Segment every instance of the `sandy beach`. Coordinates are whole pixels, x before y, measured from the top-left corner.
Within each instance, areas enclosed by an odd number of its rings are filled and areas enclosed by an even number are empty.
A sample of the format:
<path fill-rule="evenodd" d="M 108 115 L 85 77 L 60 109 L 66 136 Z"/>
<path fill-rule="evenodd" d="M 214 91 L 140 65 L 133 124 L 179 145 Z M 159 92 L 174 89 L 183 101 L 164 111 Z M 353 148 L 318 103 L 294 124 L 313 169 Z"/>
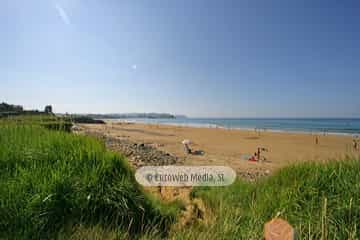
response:
<path fill-rule="evenodd" d="M 149 144 L 161 150 L 176 156 L 182 159 L 181 164 L 190 165 L 223 165 L 232 167 L 237 172 L 271 172 L 287 165 L 297 163 L 303 161 L 324 161 L 334 159 L 342 159 L 349 155 L 359 155 L 359 151 L 353 150 L 352 141 L 352 137 L 344 135 L 318 135 L 318 144 L 316 144 L 316 136 L 312 134 L 300 133 L 273 132 L 267 131 L 257 132 L 253 130 L 239 130 L 215 128 L 202 128 L 179 126 L 130 123 L 111 121 L 107 121 L 106 124 L 82 124 L 81 126 L 88 131 L 101 133 L 119 139 L 127 139 L 139 143 Z M 256 152 L 258 147 L 265 148 L 269 151 L 261 153 L 267 159 L 262 162 L 257 162 L 247 161 L 248 157 L 252 155 Z M 194 150 L 200 150 L 205 153 L 201 155 L 186 154 L 181 142 L 185 139 L 189 139 L 192 141 L 191 148 Z"/>

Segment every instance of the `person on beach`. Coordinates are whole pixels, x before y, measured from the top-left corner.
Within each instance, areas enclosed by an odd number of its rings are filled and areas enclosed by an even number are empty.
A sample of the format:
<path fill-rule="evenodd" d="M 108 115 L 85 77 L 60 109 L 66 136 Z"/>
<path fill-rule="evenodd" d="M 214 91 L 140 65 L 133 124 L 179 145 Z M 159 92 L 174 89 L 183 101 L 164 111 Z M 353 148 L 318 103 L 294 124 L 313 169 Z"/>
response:
<path fill-rule="evenodd" d="M 316 145 L 320 144 L 319 143 L 319 139 L 317 135 L 316 134 L 315 141 Z"/>
<path fill-rule="evenodd" d="M 247 160 L 255 162 L 258 161 L 257 158 L 257 153 L 255 152 L 253 156 L 252 156 Z"/>
<path fill-rule="evenodd" d="M 261 152 L 268 152 L 268 149 L 263 147 L 260 148 L 259 146 L 258 151 L 258 155 L 257 153 L 258 159 L 258 161 L 266 161 L 266 157 L 264 156 L 263 155 L 261 159 Z"/>
<path fill-rule="evenodd" d="M 190 140 L 186 139 L 182 141 L 182 143 L 184 147 L 184 149 L 187 154 L 191 154 L 192 152 L 190 146 L 189 148 L 189 144 L 192 142 Z"/>
<path fill-rule="evenodd" d="M 357 139 L 353 139 L 353 146 L 354 150 L 358 150 L 358 143 Z"/>

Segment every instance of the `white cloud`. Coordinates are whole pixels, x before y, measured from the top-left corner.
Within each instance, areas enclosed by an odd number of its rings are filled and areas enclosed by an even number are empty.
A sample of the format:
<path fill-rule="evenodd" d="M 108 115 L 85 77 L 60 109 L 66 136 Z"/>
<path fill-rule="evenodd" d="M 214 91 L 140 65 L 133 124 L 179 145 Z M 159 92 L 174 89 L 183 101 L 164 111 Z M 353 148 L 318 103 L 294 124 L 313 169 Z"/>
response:
<path fill-rule="evenodd" d="M 55 7 L 57 11 L 59 16 L 61 19 L 65 24 L 70 25 L 71 23 L 70 19 L 68 15 L 64 9 L 65 8 L 63 8 L 57 3 L 55 3 Z"/>

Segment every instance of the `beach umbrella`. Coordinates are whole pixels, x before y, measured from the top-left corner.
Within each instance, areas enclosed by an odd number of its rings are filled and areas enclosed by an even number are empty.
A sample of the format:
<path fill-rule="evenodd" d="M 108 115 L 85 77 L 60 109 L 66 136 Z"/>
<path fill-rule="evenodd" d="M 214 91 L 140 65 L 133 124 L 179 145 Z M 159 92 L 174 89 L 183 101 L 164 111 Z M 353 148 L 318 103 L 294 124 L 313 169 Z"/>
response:
<path fill-rule="evenodd" d="M 186 139 L 182 141 L 182 144 L 186 145 L 191 144 L 191 141 L 188 139 Z"/>

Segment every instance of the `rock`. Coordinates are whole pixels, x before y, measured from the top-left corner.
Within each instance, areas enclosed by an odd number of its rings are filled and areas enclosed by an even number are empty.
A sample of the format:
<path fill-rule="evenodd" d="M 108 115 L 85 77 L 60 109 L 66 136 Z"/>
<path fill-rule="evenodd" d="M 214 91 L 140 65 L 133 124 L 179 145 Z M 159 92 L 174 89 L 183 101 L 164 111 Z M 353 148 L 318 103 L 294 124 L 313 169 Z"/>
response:
<path fill-rule="evenodd" d="M 117 137 L 106 136 L 97 132 L 96 133 L 92 132 L 86 132 L 90 135 L 94 135 L 99 138 L 104 140 L 106 146 L 112 150 L 117 151 L 121 153 L 128 158 L 130 163 L 136 168 L 147 165 L 167 165 L 176 164 L 179 160 L 177 157 L 165 152 L 158 149 L 151 144 L 137 143 L 133 142 L 128 139 L 120 139 Z"/>
<path fill-rule="evenodd" d="M 293 227 L 286 221 L 280 218 L 275 218 L 265 224 L 264 229 L 264 239 L 267 240 L 295 240 L 295 231 Z"/>

